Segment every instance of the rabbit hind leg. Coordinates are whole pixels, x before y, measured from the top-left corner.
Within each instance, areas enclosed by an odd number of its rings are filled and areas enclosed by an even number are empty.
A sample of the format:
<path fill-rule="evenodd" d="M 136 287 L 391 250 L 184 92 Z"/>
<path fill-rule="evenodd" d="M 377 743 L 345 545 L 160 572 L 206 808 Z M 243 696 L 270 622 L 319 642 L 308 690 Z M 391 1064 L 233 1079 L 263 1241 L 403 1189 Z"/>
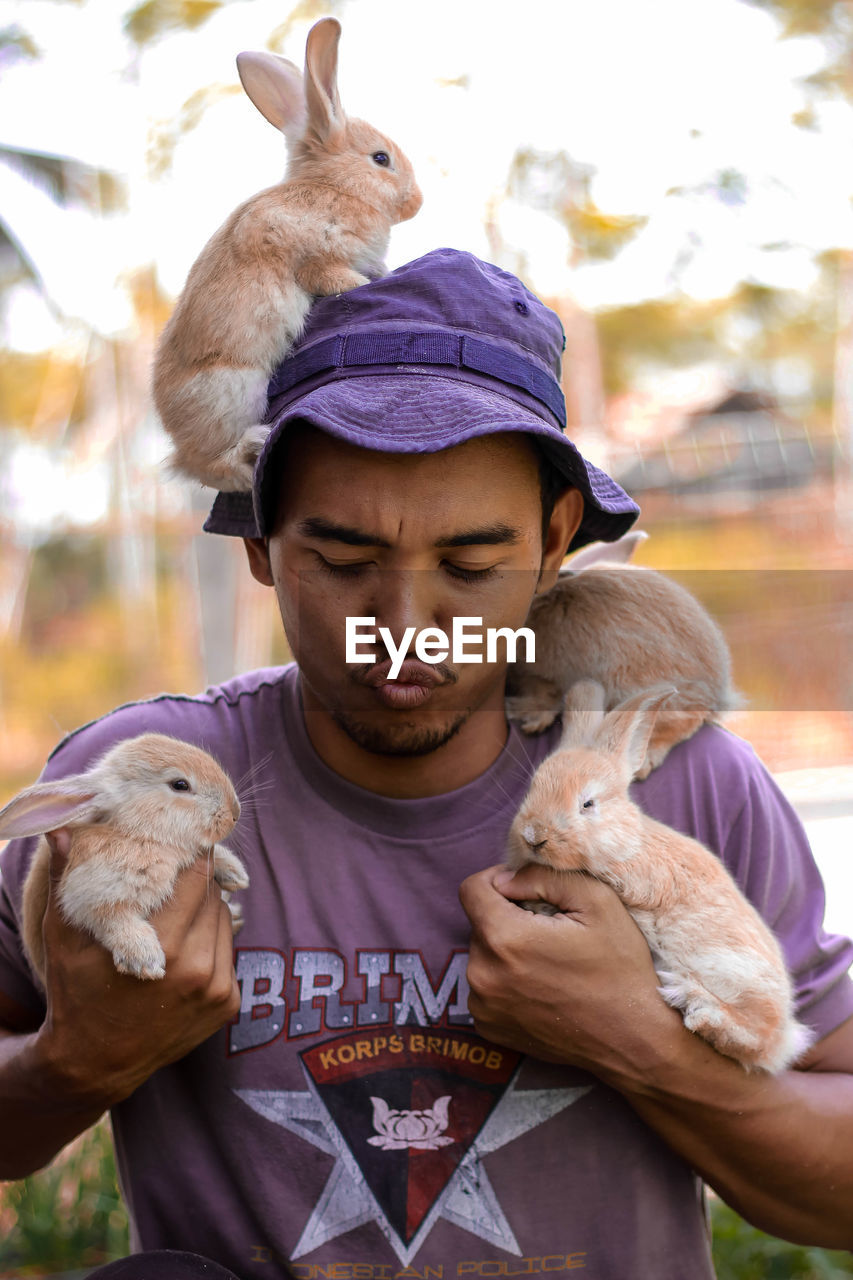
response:
<path fill-rule="evenodd" d="M 691 976 L 658 969 L 657 975 L 661 983 L 658 990 L 668 1004 L 680 1011 L 686 1028 L 701 1037 L 720 1053 L 736 1060 L 746 1067 L 763 1066 L 767 1051 L 766 1038 L 755 1024 L 755 1019 L 749 1019 L 744 1013 L 721 1000 Z"/>

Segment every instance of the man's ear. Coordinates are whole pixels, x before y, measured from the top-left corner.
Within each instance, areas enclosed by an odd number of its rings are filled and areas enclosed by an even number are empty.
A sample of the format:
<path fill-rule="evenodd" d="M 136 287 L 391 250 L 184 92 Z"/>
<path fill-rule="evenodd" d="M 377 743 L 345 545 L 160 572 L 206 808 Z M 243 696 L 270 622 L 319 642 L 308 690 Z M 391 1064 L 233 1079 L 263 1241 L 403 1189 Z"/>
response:
<path fill-rule="evenodd" d="M 547 592 L 556 582 L 557 574 L 571 542 L 582 520 L 584 511 L 584 501 L 582 493 L 576 488 L 568 488 L 559 495 L 555 502 L 545 540 L 540 574 L 536 589 L 536 594 Z"/>
<path fill-rule="evenodd" d="M 263 585 L 271 587 L 275 585 L 270 564 L 267 540 L 263 538 L 243 538 L 244 543 L 252 576 Z"/>

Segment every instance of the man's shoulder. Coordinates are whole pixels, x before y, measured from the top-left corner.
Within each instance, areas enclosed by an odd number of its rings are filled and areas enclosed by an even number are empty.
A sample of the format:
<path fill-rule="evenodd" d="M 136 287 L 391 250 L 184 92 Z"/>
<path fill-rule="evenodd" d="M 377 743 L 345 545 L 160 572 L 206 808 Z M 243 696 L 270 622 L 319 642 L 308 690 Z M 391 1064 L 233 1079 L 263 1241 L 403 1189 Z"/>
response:
<path fill-rule="evenodd" d="M 280 708 L 283 697 L 292 692 L 298 675 L 295 663 L 279 667 L 262 668 L 245 673 L 195 694 L 163 693 L 146 699 L 125 703 L 66 734 L 49 755 L 45 777 L 84 771 L 116 743 L 146 733 L 159 733 L 185 740 L 219 755 L 229 744 L 230 730 L 237 720 L 263 712 L 268 700 Z"/>
<path fill-rule="evenodd" d="M 755 806 L 776 810 L 788 810 L 787 802 L 750 744 L 724 727 L 716 724 L 707 724 L 671 750 L 663 763 L 644 780 L 632 785 L 631 796 L 644 811 L 661 821 L 699 839 L 718 851 L 724 847 L 732 831 L 747 809 Z"/>

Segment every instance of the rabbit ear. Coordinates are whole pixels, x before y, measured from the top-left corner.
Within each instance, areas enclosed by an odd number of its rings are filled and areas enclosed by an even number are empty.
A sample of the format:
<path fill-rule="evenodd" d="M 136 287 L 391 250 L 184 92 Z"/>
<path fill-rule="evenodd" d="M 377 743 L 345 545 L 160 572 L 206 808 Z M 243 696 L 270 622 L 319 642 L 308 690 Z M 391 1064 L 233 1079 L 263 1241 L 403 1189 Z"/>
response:
<path fill-rule="evenodd" d="M 237 69 L 245 92 L 261 114 L 287 137 L 300 137 L 304 131 L 307 117 L 302 73 L 291 61 L 274 53 L 262 51 L 250 52 L 237 54 Z"/>
<path fill-rule="evenodd" d="M 563 707 L 563 732 L 560 747 L 564 749 L 590 745 L 604 717 L 605 701 L 605 691 L 601 684 L 592 680 L 582 680 L 572 685 L 565 697 Z"/>
<path fill-rule="evenodd" d="M 673 686 L 658 686 L 640 692 L 625 700 L 604 717 L 596 737 L 595 745 L 608 753 L 622 757 L 633 778 L 644 762 L 649 740 L 658 714 L 662 707 L 677 691 Z"/>
<path fill-rule="evenodd" d="M 333 18 L 324 18 L 315 24 L 308 33 L 306 48 L 305 78 L 304 83 L 309 127 L 322 143 L 341 132 L 347 121 L 337 91 L 337 50 L 341 32 L 340 22 Z"/>
<path fill-rule="evenodd" d="M 637 547 L 648 538 L 648 534 L 640 530 L 636 530 L 624 535 L 614 542 L 596 542 L 576 553 L 567 563 L 565 571 L 573 571 L 583 570 L 599 563 L 627 563 L 632 557 Z"/>
<path fill-rule="evenodd" d="M 98 795 L 90 780 L 80 776 L 73 776 L 56 782 L 37 783 L 21 792 L 0 811 L 0 838 L 22 837 L 42 834 L 93 813 L 96 806 L 92 803 Z"/>

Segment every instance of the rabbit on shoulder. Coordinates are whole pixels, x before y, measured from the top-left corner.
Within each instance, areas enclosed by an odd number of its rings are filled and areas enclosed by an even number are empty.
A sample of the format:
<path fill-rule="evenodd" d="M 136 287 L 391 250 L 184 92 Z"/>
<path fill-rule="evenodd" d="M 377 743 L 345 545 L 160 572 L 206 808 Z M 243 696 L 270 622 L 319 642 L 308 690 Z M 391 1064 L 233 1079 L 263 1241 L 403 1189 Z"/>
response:
<path fill-rule="evenodd" d="M 799 1057 L 813 1040 L 812 1032 L 794 1018 L 792 986 L 778 941 L 717 857 L 699 842 L 645 815 L 629 798 L 628 787 L 644 757 L 655 719 L 673 691 L 660 688 L 639 693 L 605 715 L 603 688 L 589 680 L 575 686 L 566 698 L 564 735 L 560 748 L 541 763 L 509 833 L 507 863 L 514 871 L 531 862 L 558 870 L 585 871 L 614 889 L 641 930 L 651 950 L 663 999 L 681 1012 L 686 1026 L 747 1069 L 781 1070 Z M 555 914 L 546 904 L 528 904 L 529 908 Z"/>
<path fill-rule="evenodd" d="M 611 548 L 605 547 L 584 552 L 559 573 L 555 586 L 533 600 L 526 624 L 535 634 L 535 661 L 520 660 L 508 668 L 506 712 L 528 735 L 548 729 L 562 709 L 563 697 L 576 681 L 596 680 L 605 689 L 605 706 L 608 711 L 635 693 L 662 683 L 676 686 L 672 698 L 660 709 L 645 757 L 639 764 L 637 776 L 642 779 L 661 763 L 673 745 L 691 736 L 703 723 L 714 722 L 742 703 L 732 684 L 730 653 L 720 628 L 698 601 L 684 588 L 660 572 L 615 561 L 618 554 L 630 555 L 637 535 L 629 535 Z"/>
<path fill-rule="evenodd" d="M 212 756 L 198 747 L 161 734 L 149 733 L 117 743 L 85 773 L 31 785 L 0 810 L 0 839 L 41 835 L 24 883 L 22 906 L 22 936 L 26 954 L 44 987 L 45 959 L 42 926 L 48 898 L 50 852 L 44 833 L 68 826 L 72 845 L 57 889 L 60 911 L 67 922 L 89 934 L 110 951 L 117 971 L 143 979 L 159 979 L 165 975 L 165 955 L 148 917 L 170 899 L 178 873 L 201 857 L 213 857 L 214 876 L 224 891 L 248 887 L 248 875 L 239 857 L 217 842 L 229 835 L 241 809 L 233 784 Z"/>
<path fill-rule="evenodd" d="M 182 293 L 160 339 L 153 370 L 153 401 L 175 448 L 169 460 L 173 470 L 221 490 L 251 490 L 254 464 L 269 430 L 265 423 L 268 379 L 302 331 L 314 297 L 345 292 L 385 272 L 384 259 L 391 227 L 414 216 L 423 201 L 409 161 L 394 143 L 368 123 L 345 116 L 337 91 L 337 49 L 341 28 L 336 19 L 326 17 L 314 25 L 307 36 L 304 80 L 294 63 L 268 52 L 245 52 L 237 58 L 243 86 L 257 108 L 288 140 L 289 160 L 284 180 L 243 202 L 212 236 L 191 268 Z"/>

